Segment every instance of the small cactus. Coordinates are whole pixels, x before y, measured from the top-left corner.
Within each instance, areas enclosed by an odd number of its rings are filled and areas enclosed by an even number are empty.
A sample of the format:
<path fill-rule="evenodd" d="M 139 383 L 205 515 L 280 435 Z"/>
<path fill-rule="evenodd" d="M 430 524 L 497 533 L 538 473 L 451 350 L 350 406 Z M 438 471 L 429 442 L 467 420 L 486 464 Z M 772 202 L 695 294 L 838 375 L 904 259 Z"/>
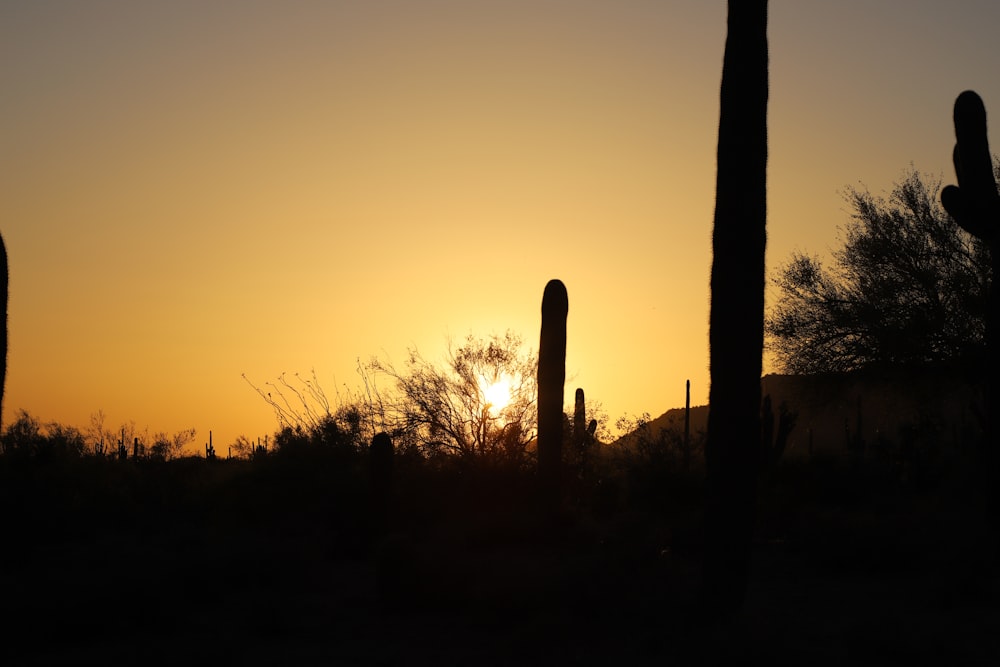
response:
<path fill-rule="evenodd" d="M 691 410 L 690 399 L 690 379 L 686 380 L 684 423 L 682 446 L 683 469 L 686 473 L 690 468 L 691 443 L 690 434 L 690 414 Z"/>
<path fill-rule="evenodd" d="M 591 447 L 595 442 L 596 431 L 598 424 L 596 419 L 591 419 L 588 424 L 586 417 L 586 411 L 585 394 L 583 388 L 577 388 L 575 394 L 574 412 L 571 438 L 575 460 L 581 471 L 588 469 L 588 455 Z"/>
<path fill-rule="evenodd" d="M 798 413 L 789 410 L 784 402 L 779 405 L 777 419 L 777 424 L 775 424 L 775 416 L 770 395 L 766 395 L 763 400 L 761 419 L 762 424 L 761 451 L 761 472 L 765 471 L 779 460 L 786 448 L 788 438 L 797 421 Z"/>
<path fill-rule="evenodd" d="M 373 534 L 377 535 L 383 532 L 388 524 L 393 483 L 394 446 L 391 437 L 386 432 L 380 432 L 374 436 L 369 449 L 369 472 L 371 488 L 371 517 Z"/>
<path fill-rule="evenodd" d="M 575 448 L 582 452 L 586 446 L 586 419 L 585 396 L 583 388 L 577 388 L 575 394 L 574 414 L 573 423 L 573 443 Z"/>

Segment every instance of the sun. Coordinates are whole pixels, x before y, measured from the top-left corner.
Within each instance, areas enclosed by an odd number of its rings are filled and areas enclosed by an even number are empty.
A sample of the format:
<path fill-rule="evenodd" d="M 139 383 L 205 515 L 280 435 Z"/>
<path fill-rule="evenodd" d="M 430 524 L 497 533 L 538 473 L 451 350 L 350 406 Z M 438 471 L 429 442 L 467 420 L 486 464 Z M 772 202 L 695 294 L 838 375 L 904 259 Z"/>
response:
<path fill-rule="evenodd" d="M 485 404 L 493 415 L 499 414 L 511 401 L 511 384 L 508 378 L 502 376 L 491 382 L 488 378 L 481 378 L 480 385 L 483 395 Z"/>

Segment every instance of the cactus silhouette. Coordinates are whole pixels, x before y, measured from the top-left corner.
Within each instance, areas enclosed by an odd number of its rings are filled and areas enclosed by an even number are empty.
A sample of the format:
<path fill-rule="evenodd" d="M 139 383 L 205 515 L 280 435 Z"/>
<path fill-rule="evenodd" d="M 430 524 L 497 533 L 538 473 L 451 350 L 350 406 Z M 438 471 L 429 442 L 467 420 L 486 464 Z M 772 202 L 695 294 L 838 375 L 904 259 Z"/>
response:
<path fill-rule="evenodd" d="M 703 594 L 707 613 L 717 617 L 732 616 L 743 606 L 749 572 L 750 550 L 756 498 L 755 487 L 759 455 L 765 271 L 768 62 L 766 0 L 729 0 L 727 33 L 721 87 L 710 311 L 710 403 L 706 447 L 707 481 L 703 575 Z"/>
<path fill-rule="evenodd" d="M 587 426 L 584 389 L 577 388 L 575 394 L 572 441 L 574 446 L 581 455 L 588 445 L 588 433 Z"/>
<path fill-rule="evenodd" d="M 389 434 L 382 431 L 373 437 L 369 450 L 369 473 L 371 497 L 371 505 L 370 510 L 373 536 L 378 537 L 384 532 L 389 522 L 390 509 L 393 483 L 394 445 Z"/>
<path fill-rule="evenodd" d="M 548 282 L 544 290 L 542 302 L 542 319 L 538 360 L 537 380 L 538 396 L 537 441 L 538 473 L 543 492 L 553 504 L 558 499 L 561 462 L 561 453 L 567 329 L 568 295 L 564 284 L 556 278 Z"/>
<path fill-rule="evenodd" d="M 597 421 L 593 419 L 588 423 L 586 417 L 585 394 L 583 388 L 577 388 L 575 394 L 575 400 L 571 439 L 574 451 L 577 458 L 577 464 L 581 470 L 586 469 L 588 465 L 588 454 L 590 447 L 594 442 L 597 426 Z"/>
<path fill-rule="evenodd" d="M 761 465 L 763 470 L 774 465 L 781 457 L 786 448 L 788 438 L 794 427 L 798 417 L 797 413 L 789 410 L 783 402 L 779 407 L 778 416 L 774 414 L 771 397 L 767 394 L 763 400 L 762 408 Z"/>
<path fill-rule="evenodd" d="M 691 441 L 690 438 L 690 414 L 691 410 L 690 399 L 690 379 L 686 380 L 685 399 L 684 426 L 682 444 L 682 461 L 683 469 L 686 473 L 690 468 Z"/>
<path fill-rule="evenodd" d="M 2 308 L 4 320 L 2 330 L 2 340 L 0 340 L 0 353 L 2 357 L 0 361 L 0 425 L 2 425 L 2 412 L 7 370 L 8 342 L 8 317 L 9 275 L 7 251 L 4 239 L 0 234 L 0 261 L 2 265 L 0 269 L 0 279 L 2 283 L 0 287 L 0 300 L 2 300 Z"/>
<path fill-rule="evenodd" d="M 954 109 L 954 119 L 956 142 L 953 159 L 959 186 L 950 185 L 943 188 L 941 195 L 943 206 L 963 229 L 993 245 L 1000 230 L 1000 200 L 994 176 L 987 134 L 986 111 L 981 98 L 974 91 L 965 91 L 956 98 Z"/>
<path fill-rule="evenodd" d="M 990 512 L 996 529 L 1000 533 L 1000 432 L 997 428 L 997 417 L 1000 413 L 1000 350 L 997 345 L 1000 334 L 1000 299 L 997 294 L 996 280 L 1000 269 L 1000 250 L 997 246 L 1000 233 L 1000 197 L 994 175 L 988 139 L 985 107 L 979 95 L 972 91 L 965 91 L 957 97 L 954 108 L 954 120 L 956 139 L 953 158 L 958 184 L 946 186 L 941 193 L 942 205 L 961 227 L 971 234 L 987 243 L 991 254 L 991 282 L 988 299 L 986 323 L 986 392 L 984 465 L 988 478 Z"/>

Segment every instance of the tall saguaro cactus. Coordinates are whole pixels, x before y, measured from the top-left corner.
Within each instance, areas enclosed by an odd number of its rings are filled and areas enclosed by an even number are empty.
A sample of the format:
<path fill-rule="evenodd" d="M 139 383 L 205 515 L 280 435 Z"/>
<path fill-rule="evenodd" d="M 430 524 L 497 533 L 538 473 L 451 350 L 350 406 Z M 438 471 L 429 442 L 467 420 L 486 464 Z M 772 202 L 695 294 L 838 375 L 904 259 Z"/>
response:
<path fill-rule="evenodd" d="M 988 478 L 990 511 L 996 528 L 1000 532 L 1000 431 L 997 427 L 997 421 L 1000 417 L 1000 299 L 997 288 L 997 279 L 1000 272 L 1000 197 L 994 175 L 987 133 L 986 110 L 981 98 L 974 91 L 965 91 L 957 97 L 954 108 L 956 143 L 953 156 L 958 186 L 950 185 L 941 190 L 942 205 L 963 229 L 987 243 L 991 253 L 991 282 L 988 299 L 986 322 L 986 394 L 984 463 Z"/>
<path fill-rule="evenodd" d="M 767 0 L 728 0 L 728 27 L 721 86 L 710 316 L 710 403 L 706 449 L 707 479 L 703 589 L 708 613 L 727 616 L 740 610 L 746 593 L 756 498 L 755 482 L 760 438 L 760 383 L 762 367 L 765 273 L 768 64 Z"/>
<path fill-rule="evenodd" d="M 537 375 L 538 400 L 537 450 L 539 479 L 545 494 L 554 502 L 558 497 L 561 457 L 567 328 L 568 296 L 566 288 L 560 280 L 554 279 L 548 282 L 544 290 L 542 302 L 542 316 Z"/>
<path fill-rule="evenodd" d="M 8 313 L 9 277 L 8 260 L 6 246 L 2 235 L 0 235 L 0 273 L 0 307 L 3 317 L 3 325 L 0 329 L 0 367 L 0 423 L 2 423 L 2 416 L 3 400 L 5 392 L 5 384 L 7 369 L 8 345 Z"/>

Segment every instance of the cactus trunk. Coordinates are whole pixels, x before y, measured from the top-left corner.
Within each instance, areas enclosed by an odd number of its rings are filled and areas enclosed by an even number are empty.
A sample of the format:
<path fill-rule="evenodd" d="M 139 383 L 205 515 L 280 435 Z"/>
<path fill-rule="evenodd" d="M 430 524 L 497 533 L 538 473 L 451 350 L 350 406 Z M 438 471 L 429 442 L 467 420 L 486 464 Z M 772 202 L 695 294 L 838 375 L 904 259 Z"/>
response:
<path fill-rule="evenodd" d="M 720 99 L 716 203 L 713 236 L 710 320 L 710 404 L 706 450 L 707 480 L 703 582 L 706 609 L 712 616 L 732 616 L 743 606 L 749 572 L 751 539 L 755 513 L 756 491 L 755 486 L 761 427 L 760 417 L 765 275 L 768 63 L 766 0 L 730 0 Z"/>
<path fill-rule="evenodd" d="M 4 318 L 0 343 L 0 354 L 2 358 L 0 362 L 0 425 L 2 427 L 3 403 L 7 370 L 8 344 L 8 313 L 9 277 L 8 260 L 6 246 L 2 235 L 0 235 L 0 262 L 2 266 L 0 270 L 0 279 L 2 283 L 0 287 L 0 300 L 2 300 L 2 313 Z"/>
<path fill-rule="evenodd" d="M 537 444 L 538 472 L 544 495 L 554 502 L 558 498 L 561 461 L 561 454 L 567 330 L 568 300 L 567 290 L 561 281 L 554 279 L 548 282 L 543 293 L 542 308 L 542 319 L 537 372 L 538 404 Z"/>
<path fill-rule="evenodd" d="M 577 388 L 575 394 L 575 399 L 573 425 L 573 444 L 581 453 L 586 444 L 587 426 L 585 406 L 585 396 L 583 388 Z"/>
<path fill-rule="evenodd" d="M 391 500 L 393 489 L 393 479 L 394 445 L 390 435 L 384 432 L 380 432 L 375 435 L 369 448 L 369 473 L 371 492 L 371 523 L 372 537 L 377 538 L 382 536 L 390 522 Z"/>
<path fill-rule="evenodd" d="M 953 156 L 958 186 L 947 186 L 941 192 L 942 205 L 963 229 L 987 243 L 991 253 L 991 280 L 989 288 L 986 318 L 985 409 L 985 442 L 982 459 L 986 476 L 989 510 L 996 532 L 1000 535 L 1000 429 L 996 428 L 1000 411 L 1000 306 L 1000 297 L 997 292 L 997 277 L 1000 273 L 1000 249 L 997 242 L 1000 237 L 1000 197 L 994 175 L 987 130 L 986 111 L 981 98 L 974 91 L 964 91 L 956 100 L 954 108 L 956 143 Z"/>
<path fill-rule="evenodd" d="M 690 467 L 690 451 L 691 447 L 690 440 L 690 382 L 689 378 L 686 382 L 686 391 L 684 421 L 683 446 L 682 452 L 683 454 L 683 468 L 686 473 Z"/>

